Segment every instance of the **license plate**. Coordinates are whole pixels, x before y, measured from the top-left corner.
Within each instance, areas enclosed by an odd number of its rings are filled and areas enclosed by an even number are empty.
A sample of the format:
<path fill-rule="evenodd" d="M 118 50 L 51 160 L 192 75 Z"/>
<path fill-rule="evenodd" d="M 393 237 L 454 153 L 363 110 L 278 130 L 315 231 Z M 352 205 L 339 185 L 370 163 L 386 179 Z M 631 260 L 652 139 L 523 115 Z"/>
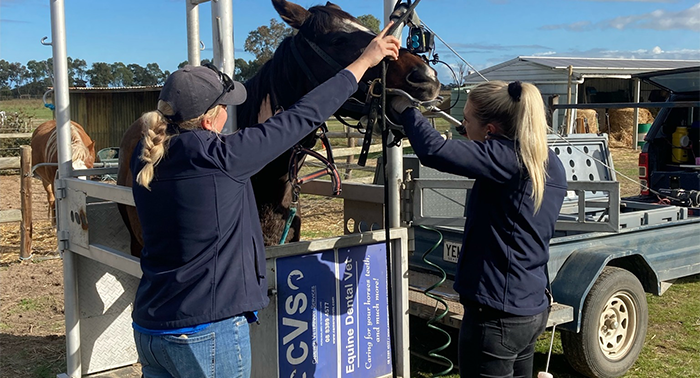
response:
<path fill-rule="evenodd" d="M 460 243 L 456 243 L 448 241 L 444 241 L 443 259 L 444 261 L 456 263 L 458 262 L 459 253 L 461 249 L 462 245 Z"/>

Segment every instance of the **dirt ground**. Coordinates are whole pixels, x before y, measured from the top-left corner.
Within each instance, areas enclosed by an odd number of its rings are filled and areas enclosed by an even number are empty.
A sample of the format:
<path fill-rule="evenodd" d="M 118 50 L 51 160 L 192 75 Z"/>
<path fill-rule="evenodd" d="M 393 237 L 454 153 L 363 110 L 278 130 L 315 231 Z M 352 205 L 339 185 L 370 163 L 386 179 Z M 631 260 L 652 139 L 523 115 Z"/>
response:
<path fill-rule="evenodd" d="M 65 340 L 63 294 L 63 272 L 62 261 L 56 253 L 56 234 L 49 221 L 46 193 L 39 179 L 33 179 L 32 188 L 33 233 L 32 259 L 19 261 L 20 223 L 0 223 L 0 377 L 53 377 L 65 371 Z M 342 204 L 341 200 L 310 196 L 305 198 L 301 211 L 305 227 L 317 231 L 322 235 L 341 235 L 343 231 Z M 0 210 L 20 209 L 20 178 L 18 174 L 0 176 Z M 140 377 L 138 364 L 129 376 Z"/>
<path fill-rule="evenodd" d="M 65 344 L 62 261 L 56 254 L 56 241 L 55 232 L 48 219 L 48 209 L 45 191 L 39 180 L 34 179 L 32 189 L 33 231 L 32 260 L 19 261 L 20 230 L 19 222 L 0 224 L 0 377 L 54 377 L 59 373 L 65 372 Z M 312 230 L 320 237 L 343 234 L 342 200 L 308 196 L 301 210 L 305 230 Z M 20 208 L 19 192 L 20 188 L 19 175 L 0 175 L 0 210 Z M 638 151 L 627 149 L 614 149 L 615 160 L 617 168 L 629 165 L 627 172 L 633 177 Z M 618 177 L 621 182 L 623 195 L 633 195 L 638 189 L 637 185 Z M 134 366 L 133 376 L 138 378 L 138 367 Z"/>

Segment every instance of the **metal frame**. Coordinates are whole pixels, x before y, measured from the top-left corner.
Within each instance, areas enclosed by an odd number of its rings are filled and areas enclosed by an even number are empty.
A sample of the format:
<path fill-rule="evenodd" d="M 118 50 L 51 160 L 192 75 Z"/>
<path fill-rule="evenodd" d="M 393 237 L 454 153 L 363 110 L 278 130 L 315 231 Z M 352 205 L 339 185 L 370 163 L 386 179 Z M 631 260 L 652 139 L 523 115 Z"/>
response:
<path fill-rule="evenodd" d="M 107 247 L 90 244 L 85 222 L 77 223 L 76 214 L 86 213 L 86 197 L 93 197 L 133 206 L 133 198 L 130 189 L 102 183 L 84 181 L 72 178 L 81 175 L 112 173 L 114 169 L 73 170 L 71 165 L 70 124 L 65 16 L 65 0 L 50 0 L 52 42 L 43 44 L 52 46 L 52 55 L 54 62 L 54 99 L 58 138 L 58 178 L 56 183 L 57 217 L 57 235 L 64 265 L 64 293 L 67 372 L 58 377 L 79 378 L 85 373 L 81 354 L 81 331 L 79 284 L 78 274 L 80 261 L 82 257 L 137 278 L 141 275 L 140 266 L 136 259 Z M 403 321 L 408 313 L 407 300 L 407 262 L 405 237 L 401 235 L 402 242 L 394 242 L 397 253 L 392 256 L 392 265 L 401 269 L 402 274 L 394 275 L 394 288 L 399 291 L 394 321 L 399 324 L 396 345 L 398 375 L 408 377 L 410 368 L 408 349 L 408 324 Z M 232 77 L 234 70 L 233 39 L 233 22 L 232 1 L 212 1 L 212 12 L 214 63 Z M 388 226 L 398 229 L 400 225 L 399 212 L 399 199 L 402 167 L 401 148 L 391 147 L 388 153 L 389 200 L 390 206 Z M 187 0 L 188 59 L 191 64 L 198 65 L 200 60 L 199 49 L 202 44 L 199 40 L 199 17 L 197 5 L 209 0 Z M 235 107 L 229 107 L 229 122 L 225 131 L 235 131 Z M 394 5 L 393 0 L 384 0 L 385 18 L 387 22 Z M 406 232 L 391 230 L 392 239 L 399 232 Z"/>

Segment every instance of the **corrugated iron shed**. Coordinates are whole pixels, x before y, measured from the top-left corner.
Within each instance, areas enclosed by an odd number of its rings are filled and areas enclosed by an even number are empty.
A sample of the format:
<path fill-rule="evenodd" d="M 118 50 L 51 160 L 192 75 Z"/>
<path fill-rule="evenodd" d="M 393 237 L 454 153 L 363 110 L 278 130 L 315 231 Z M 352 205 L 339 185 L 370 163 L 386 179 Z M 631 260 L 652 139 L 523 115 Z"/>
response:
<path fill-rule="evenodd" d="M 93 87 L 89 88 L 75 87 L 69 89 L 71 119 L 81 124 L 94 141 L 96 150 L 119 146 L 122 137 L 127 128 L 144 113 L 156 109 L 158 97 L 162 86 L 141 86 L 137 87 Z"/>
<path fill-rule="evenodd" d="M 491 76 L 497 75 L 498 71 L 509 71 L 507 67 L 522 67 L 529 66 L 534 69 L 558 71 L 566 74 L 569 66 L 573 66 L 573 78 L 578 79 L 588 77 L 629 79 L 632 75 L 647 72 L 696 66 L 700 66 L 700 60 L 678 60 L 644 59 L 593 58 L 561 57 L 528 56 L 518 56 L 518 57 L 480 71 L 487 79 L 492 80 Z M 467 76 L 465 83 L 470 85 L 484 81 L 478 74 L 474 73 Z"/>

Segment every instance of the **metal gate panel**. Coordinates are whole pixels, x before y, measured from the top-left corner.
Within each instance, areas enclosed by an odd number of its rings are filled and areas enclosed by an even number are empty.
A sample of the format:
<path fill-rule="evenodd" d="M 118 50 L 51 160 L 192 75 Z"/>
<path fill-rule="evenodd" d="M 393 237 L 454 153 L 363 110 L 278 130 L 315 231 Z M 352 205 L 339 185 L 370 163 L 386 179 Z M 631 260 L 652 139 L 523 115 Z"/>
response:
<path fill-rule="evenodd" d="M 132 303 L 139 283 L 139 279 L 131 275 L 88 258 L 79 255 L 78 262 L 80 323 L 81 343 L 82 374 L 88 374 L 112 369 L 132 364 L 137 362 L 137 354 L 134 342 L 131 323 Z"/>

